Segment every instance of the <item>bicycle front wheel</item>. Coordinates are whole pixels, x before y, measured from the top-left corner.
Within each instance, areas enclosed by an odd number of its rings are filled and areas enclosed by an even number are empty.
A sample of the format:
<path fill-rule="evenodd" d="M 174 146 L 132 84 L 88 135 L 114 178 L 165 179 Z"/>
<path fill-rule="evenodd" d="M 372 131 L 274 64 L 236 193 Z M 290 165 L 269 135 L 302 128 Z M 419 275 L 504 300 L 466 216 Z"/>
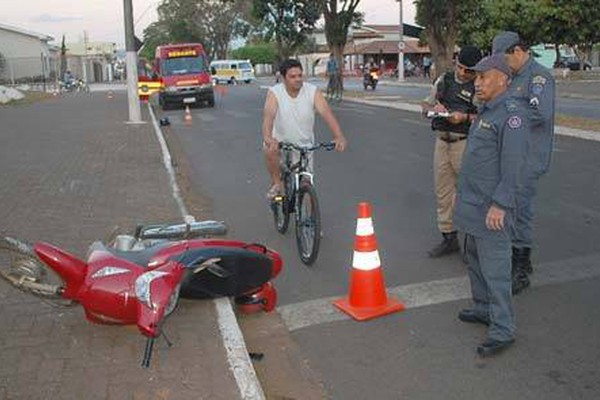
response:
<path fill-rule="evenodd" d="M 317 257 L 320 243 L 321 227 L 319 207 L 315 189 L 310 183 L 304 183 L 299 190 L 298 195 L 298 199 L 296 221 L 296 235 L 298 252 L 301 260 L 305 265 L 309 266 L 313 264 Z"/>

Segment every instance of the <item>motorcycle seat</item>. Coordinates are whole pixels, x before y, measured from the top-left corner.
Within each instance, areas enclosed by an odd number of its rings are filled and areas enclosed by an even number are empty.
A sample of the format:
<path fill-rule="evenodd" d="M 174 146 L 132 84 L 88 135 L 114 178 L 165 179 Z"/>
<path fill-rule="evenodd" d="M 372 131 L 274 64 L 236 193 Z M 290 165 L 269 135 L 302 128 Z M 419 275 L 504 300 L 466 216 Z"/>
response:
<path fill-rule="evenodd" d="M 160 243 L 142 250 L 133 250 L 125 251 L 106 246 L 100 242 L 94 242 L 90 248 L 90 250 L 103 250 L 108 252 L 119 258 L 121 258 L 145 268 L 147 268 L 150 261 L 154 255 L 162 249 L 172 244 L 174 242 L 168 242 Z"/>

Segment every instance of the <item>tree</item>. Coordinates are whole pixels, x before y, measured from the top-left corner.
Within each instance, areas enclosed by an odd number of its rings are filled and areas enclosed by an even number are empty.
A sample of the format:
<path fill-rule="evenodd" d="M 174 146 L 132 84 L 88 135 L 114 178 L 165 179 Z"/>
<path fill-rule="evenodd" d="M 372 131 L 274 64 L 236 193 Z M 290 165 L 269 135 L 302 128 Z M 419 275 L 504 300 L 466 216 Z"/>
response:
<path fill-rule="evenodd" d="M 508 30 L 518 32 L 522 39 L 527 43 L 533 44 L 547 41 L 548 32 L 555 30 L 555 26 L 548 30 L 549 8 L 543 4 L 547 0 L 485 0 L 483 1 L 462 3 L 459 15 L 459 32 L 458 43 L 462 45 L 471 44 L 478 46 L 485 52 L 490 51 L 493 38 L 498 32 Z"/>
<path fill-rule="evenodd" d="M 313 29 L 315 24 L 320 16 L 319 2 L 312 0 L 253 0 L 252 6 L 252 15 L 261 23 L 262 35 L 266 41 L 274 40 L 276 45 L 278 62 L 292 56 L 307 40 L 307 36 Z"/>
<path fill-rule="evenodd" d="M 187 42 L 199 42 L 203 44 L 208 55 L 212 58 L 225 58 L 229 49 L 229 46 L 233 38 L 246 34 L 248 29 L 248 24 L 245 20 L 250 11 L 250 7 L 247 1 L 241 0 L 162 0 L 157 10 L 159 17 L 158 21 L 148 26 L 144 32 L 144 39 L 145 45 L 141 55 L 151 58 L 157 45 L 168 43 Z"/>
<path fill-rule="evenodd" d="M 561 43 L 561 39 L 564 35 L 564 25 L 556 15 L 555 0 L 417 0 L 417 22 L 426 27 L 427 41 L 430 45 L 434 59 L 440 73 L 450 68 L 454 49 L 453 38 L 455 44 L 464 45 L 469 44 L 478 46 L 485 52 L 490 52 L 494 36 L 501 31 L 508 30 L 518 32 L 524 42 L 531 44 L 544 43 Z"/>
<path fill-rule="evenodd" d="M 600 42 L 600 8 L 598 7 L 597 0 L 580 0 L 576 1 L 558 0 L 545 0 L 545 3 L 551 7 L 553 20 L 562 26 L 561 34 L 564 36 L 560 42 L 572 46 L 580 60 L 580 68 L 583 69 L 585 61 L 589 59 L 592 49 L 595 44 Z"/>
<path fill-rule="evenodd" d="M 600 10 L 597 6 L 597 1 L 591 0 L 570 1 L 566 0 L 482 0 L 470 5 L 468 1 L 459 16 L 459 44 L 475 44 L 486 50 L 490 49 L 493 37 L 500 31 L 507 30 L 518 32 L 522 39 L 528 44 L 547 43 L 555 44 L 557 60 L 560 56 L 559 45 L 564 44 L 572 46 L 581 60 L 587 60 L 594 44 L 600 42 Z M 579 64 L 583 68 L 583 62 Z"/>
<path fill-rule="evenodd" d="M 276 61 L 277 57 L 277 51 L 273 43 L 256 43 L 254 44 L 250 44 L 232 51 L 231 53 L 233 58 L 238 59 L 249 59 L 252 64 L 271 64 Z"/>
<path fill-rule="evenodd" d="M 319 0 L 320 6 L 322 10 L 325 22 L 325 32 L 328 46 L 337 60 L 339 66 L 343 65 L 343 54 L 347 41 L 347 37 L 349 28 L 354 25 L 358 25 L 362 24 L 364 17 L 362 13 L 355 11 L 361 0 Z"/>
<path fill-rule="evenodd" d="M 63 34 L 61 43 L 60 54 L 60 79 L 63 79 L 67 69 L 67 61 L 66 57 L 67 49 L 65 42 L 65 35 Z"/>
<path fill-rule="evenodd" d="M 474 0 L 416 0 L 415 4 L 417 8 L 416 22 L 425 28 L 424 34 L 431 51 L 432 57 L 436 67 L 436 73 L 439 75 L 452 68 L 452 61 L 458 36 L 459 28 L 459 18 L 461 9 L 471 4 Z"/>

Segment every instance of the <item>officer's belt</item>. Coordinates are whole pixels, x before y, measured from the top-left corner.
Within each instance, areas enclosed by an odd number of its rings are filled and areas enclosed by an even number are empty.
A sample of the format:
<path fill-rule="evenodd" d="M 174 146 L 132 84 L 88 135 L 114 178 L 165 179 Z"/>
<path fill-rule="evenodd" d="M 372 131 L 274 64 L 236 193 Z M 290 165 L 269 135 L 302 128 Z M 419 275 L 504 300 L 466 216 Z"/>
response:
<path fill-rule="evenodd" d="M 453 132 L 441 132 L 438 134 L 438 138 L 443 141 L 447 143 L 453 143 L 467 139 L 467 135 Z"/>

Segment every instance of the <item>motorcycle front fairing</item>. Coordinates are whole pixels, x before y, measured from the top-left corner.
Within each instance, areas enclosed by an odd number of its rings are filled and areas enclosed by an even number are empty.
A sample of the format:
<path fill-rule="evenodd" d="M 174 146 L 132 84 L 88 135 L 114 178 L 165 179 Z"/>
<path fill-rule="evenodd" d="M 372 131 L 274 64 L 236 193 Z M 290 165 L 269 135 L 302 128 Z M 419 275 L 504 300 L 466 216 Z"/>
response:
<path fill-rule="evenodd" d="M 98 323 L 133 324 L 137 322 L 137 299 L 134 286 L 136 279 L 146 271 L 144 267 L 122 258 L 103 248 L 98 248 L 90 252 L 88 260 L 88 271 L 77 300 L 81 303 L 85 310 L 86 316 L 90 321 Z"/>
<path fill-rule="evenodd" d="M 177 262 L 173 261 L 161 267 L 141 274 L 136 280 L 135 285 L 135 291 L 137 300 L 137 324 L 138 328 L 142 334 L 148 337 L 157 337 L 161 332 L 161 328 L 164 318 L 170 314 L 175 308 L 179 298 L 182 277 L 184 270 L 182 265 Z"/>

